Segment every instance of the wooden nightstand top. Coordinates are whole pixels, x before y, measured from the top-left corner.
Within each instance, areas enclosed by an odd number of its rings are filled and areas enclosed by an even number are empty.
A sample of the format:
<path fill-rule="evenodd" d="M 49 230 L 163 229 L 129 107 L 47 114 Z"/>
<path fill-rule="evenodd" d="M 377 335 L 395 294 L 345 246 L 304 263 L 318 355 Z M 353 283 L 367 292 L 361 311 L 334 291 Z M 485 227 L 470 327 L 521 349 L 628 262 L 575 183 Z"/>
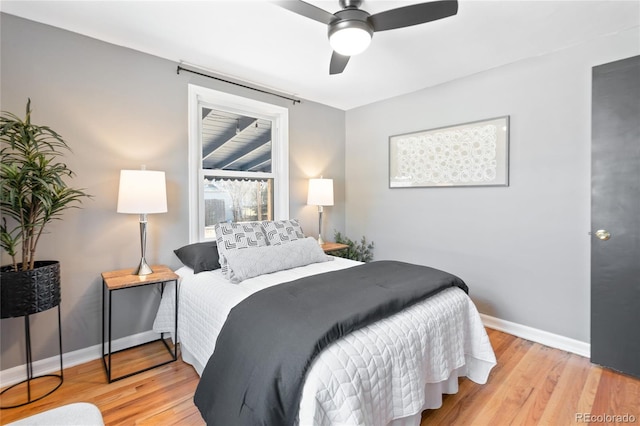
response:
<path fill-rule="evenodd" d="M 105 272 L 101 273 L 105 286 L 110 290 L 164 282 L 176 280 L 180 277 L 173 272 L 170 268 L 164 265 L 152 265 L 151 267 L 154 272 L 152 274 L 140 276 L 133 274 L 135 268 L 124 269 L 120 270 Z"/>
<path fill-rule="evenodd" d="M 341 243 L 327 242 L 321 245 L 321 246 L 325 253 L 346 249 L 350 246 Z"/>

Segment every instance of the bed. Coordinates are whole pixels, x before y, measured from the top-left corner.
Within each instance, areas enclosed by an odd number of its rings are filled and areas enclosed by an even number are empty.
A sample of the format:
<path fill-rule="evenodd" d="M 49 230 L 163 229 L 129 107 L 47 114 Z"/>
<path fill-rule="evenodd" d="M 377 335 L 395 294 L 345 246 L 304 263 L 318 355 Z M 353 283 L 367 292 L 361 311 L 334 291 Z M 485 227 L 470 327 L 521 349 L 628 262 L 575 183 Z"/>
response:
<path fill-rule="evenodd" d="M 394 426 L 419 425 L 422 410 L 441 407 L 443 394 L 457 393 L 459 377 L 463 376 L 483 385 L 496 361 L 495 356 L 475 306 L 466 293 L 458 287 L 451 287 L 386 318 L 352 332 L 327 346 L 313 361 L 304 379 L 297 417 L 299 425 L 351 425 Z M 361 263 L 328 256 L 329 261 L 316 262 L 241 279 L 234 284 L 220 269 L 195 272 L 192 267 L 184 266 L 176 271 L 179 276 L 178 334 L 183 360 L 192 365 L 201 377 L 216 346 L 216 341 L 233 307 L 258 291 L 305 277 L 353 267 Z M 164 292 L 153 327 L 155 332 L 173 332 L 174 291 Z"/>

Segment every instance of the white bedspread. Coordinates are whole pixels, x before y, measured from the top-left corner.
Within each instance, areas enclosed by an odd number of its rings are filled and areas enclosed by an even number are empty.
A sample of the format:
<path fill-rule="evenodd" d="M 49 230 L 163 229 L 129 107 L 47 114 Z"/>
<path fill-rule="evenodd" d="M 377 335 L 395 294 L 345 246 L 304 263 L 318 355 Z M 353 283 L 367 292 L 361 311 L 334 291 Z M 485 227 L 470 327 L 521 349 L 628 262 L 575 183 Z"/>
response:
<path fill-rule="evenodd" d="M 496 359 L 478 313 L 471 299 L 459 288 L 451 288 L 386 319 L 377 322 L 350 334 L 326 348 L 316 359 L 308 373 L 303 390 L 299 416 L 300 425 L 345 425 L 354 426 L 419 425 L 422 410 L 441 406 L 441 393 L 457 393 L 457 376 L 465 376 L 478 383 L 485 383 Z M 215 341 L 231 308 L 251 294 L 261 289 L 309 275 L 350 267 L 358 262 L 337 258 L 331 261 L 264 275 L 234 285 L 222 277 L 219 270 L 195 274 L 186 266 L 176 271 L 180 275 L 178 335 L 183 358 L 201 374 L 215 346 Z M 153 327 L 156 332 L 172 332 L 174 325 L 174 290 L 167 286 Z"/>

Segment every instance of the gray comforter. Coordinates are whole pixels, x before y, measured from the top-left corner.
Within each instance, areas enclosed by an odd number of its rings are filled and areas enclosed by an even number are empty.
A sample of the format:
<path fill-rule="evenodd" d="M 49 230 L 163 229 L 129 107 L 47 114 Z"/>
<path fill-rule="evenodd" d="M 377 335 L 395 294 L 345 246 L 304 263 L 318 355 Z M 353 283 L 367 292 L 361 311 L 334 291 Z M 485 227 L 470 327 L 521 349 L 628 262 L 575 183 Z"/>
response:
<path fill-rule="evenodd" d="M 428 267 L 393 261 L 378 261 L 342 270 L 311 276 L 265 289 L 250 296 L 232 309 L 218 337 L 214 352 L 204 370 L 195 394 L 194 401 L 208 425 L 234 426 L 255 425 L 287 426 L 295 424 L 305 375 L 314 358 L 328 345 L 349 333 L 410 306 L 451 286 L 458 286 L 468 293 L 468 288 L 462 280 L 451 274 Z"/>

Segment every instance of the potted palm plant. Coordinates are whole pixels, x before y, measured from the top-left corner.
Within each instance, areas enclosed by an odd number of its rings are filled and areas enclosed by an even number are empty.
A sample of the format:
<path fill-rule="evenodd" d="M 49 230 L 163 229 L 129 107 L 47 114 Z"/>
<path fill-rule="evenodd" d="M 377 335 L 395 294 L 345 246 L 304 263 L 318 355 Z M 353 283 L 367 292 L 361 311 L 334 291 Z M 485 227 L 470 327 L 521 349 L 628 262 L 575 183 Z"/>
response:
<path fill-rule="evenodd" d="M 43 311 L 58 305 L 60 301 L 60 270 L 58 261 L 36 261 L 36 255 L 38 243 L 48 224 L 54 220 L 59 219 L 65 210 L 79 206 L 84 197 L 90 197 L 82 190 L 69 187 L 65 181 L 75 174 L 60 160 L 64 151 L 68 151 L 69 147 L 60 135 L 48 127 L 31 123 L 31 102 L 29 98 L 26 108 L 26 116 L 24 120 L 4 110 L 0 115 L 1 166 L 0 171 L 0 211 L 2 218 L 0 225 L 0 242 L 2 249 L 11 257 L 12 263 L 0 268 L 1 307 L 1 318 L 24 316 Z"/>

